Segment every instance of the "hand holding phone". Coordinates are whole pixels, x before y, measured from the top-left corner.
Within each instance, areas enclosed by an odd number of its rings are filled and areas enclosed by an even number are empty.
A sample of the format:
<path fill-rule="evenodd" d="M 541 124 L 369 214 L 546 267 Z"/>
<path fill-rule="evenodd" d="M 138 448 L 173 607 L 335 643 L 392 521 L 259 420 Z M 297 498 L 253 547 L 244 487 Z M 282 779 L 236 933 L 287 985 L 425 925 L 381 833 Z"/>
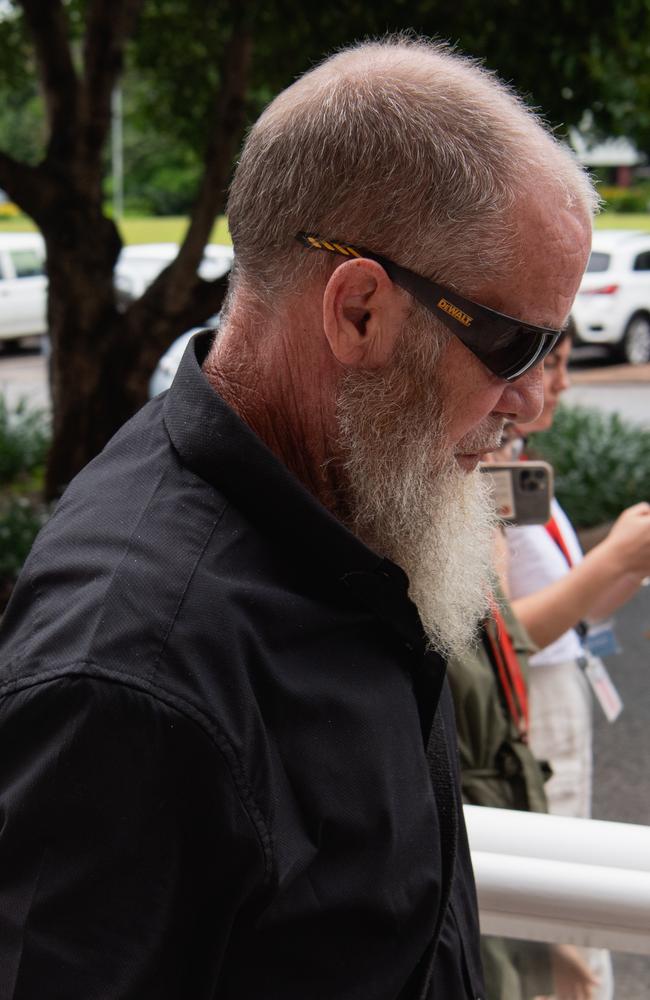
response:
<path fill-rule="evenodd" d="M 551 466 L 543 461 L 517 461 L 497 463 L 481 463 L 479 467 L 482 473 L 489 473 L 497 512 L 504 522 L 517 525 L 538 524 L 545 524 L 550 519 L 550 501 L 553 494 L 553 471 Z"/>

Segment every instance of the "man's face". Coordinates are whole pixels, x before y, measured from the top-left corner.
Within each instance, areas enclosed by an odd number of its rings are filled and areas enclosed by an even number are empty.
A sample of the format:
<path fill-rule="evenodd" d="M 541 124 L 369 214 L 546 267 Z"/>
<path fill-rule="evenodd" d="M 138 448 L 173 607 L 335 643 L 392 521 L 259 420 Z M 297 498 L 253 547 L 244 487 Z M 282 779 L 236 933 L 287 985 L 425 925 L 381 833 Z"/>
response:
<path fill-rule="evenodd" d="M 455 337 L 436 331 L 429 315 L 418 307 L 402 332 L 390 365 L 379 371 L 349 372 L 342 385 L 338 410 L 341 444 L 352 507 L 351 526 L 372 546 L 397 561 L 409 574 L 411 591 L 432 644 L 444 651 L 460 653 L 471 639 L 478 620 L 487 610 L 492 578 L 492 545 L 496 518 L 481 476 L 473 471 L 485 453 L 497 447 L 506 421 L 522 423 L 535 419 L 543 403 L 541 365 L 513 383 L 507 383 L 490 373 Z M 536 240 L 530 239 L 529 267 L 516 270 L 497 286 L 485 286 L 475 300 L 526 321 L 550 327 L 561 327 L 569 310 L 588 252 L 591 234 L 581 224 L 567 237 L 557 232 L 548 240 L 549 254 L 536 257 L 545 240 L 538 239 L 542 226 L 536 221 Z"/>
<path fill-rule="evenodd" d="M 562 209 L 550 213 L 541 199 L 522 206 L 518 218 L 519 263 L 501 280 L 480 286 L 472 291 L 472 298 L 481 304 L 533 324 L 558 329 L 565 323 L 585 267 L 591 244 L 591 223 L 589 217 Z M 482 456 L 475 454 L 476 441 L 481 442 L 480 429 L 488 414 L 495 419 L 525 424 L 535 421 L 545 403 L 541 364 L 513 383 L 505 383 L 494 376 L 455 338 L 451 338 L 441 361 L 446 370 L 444 383 L 449 437 L 461 468 L 473 468 Z"/>
<path fill-rule="evenodd" d="M 417 309 L 401 335 L 391 366 L 380 370 L 347 372 L 338 401 L 340 440 L 350 504 L 350 526 L 370 545 L 402 566 L 409 575 L 411 597 L 416 602 L 431 645 L 445 653 L 461 653 L 472 640 L 479 620 L 487 611 L 491 583 L 491 554 L 493 530 L 496 522 L 492 501 L 479 474 L 470 474 L 459 464 L 450 435 L 441 354 L 445 349 L 446 334 L 432 331 L 430 318 Z M 503 421 L 482 411 L 472 431 L 473 447 L 481 451 L 498 443 Z"/>

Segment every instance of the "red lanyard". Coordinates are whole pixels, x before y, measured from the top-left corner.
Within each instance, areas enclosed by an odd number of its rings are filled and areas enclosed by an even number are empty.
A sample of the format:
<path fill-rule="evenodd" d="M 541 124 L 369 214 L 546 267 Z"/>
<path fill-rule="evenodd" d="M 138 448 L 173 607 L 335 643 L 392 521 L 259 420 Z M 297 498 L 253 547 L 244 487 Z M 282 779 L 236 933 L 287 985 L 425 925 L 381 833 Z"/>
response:
<path fill-rule="evenodd" d="M 523 741 L 527 741 L 528 723 L 528 704 L 526 687 L 520 665 L 502 615 L 495 601 L 493 601 L 491 612 L 496 631 L 496 637 L 491 634 L 489 627 L 484 630 L 490 644 L 493 659 L 509 713 L 515 724 Z"/>
<path fill-rule="evenodd" d="M 548 533 L 551 537 L 562 553 L 569 567 L 572 568 L 573 562 L 568 549 L 557 524 L 553 516 L 551 516 L 550 520 L 546 523 L 545 528 Z"/>
<path fill-rule="evenodd" d="M 562 553 L 570 568 L 574 565 L 568 549 L 553 515 L 552 514 L 549 520 L 544 527 Z M 526 461 L 526 455 L 522 452 L 519 460 Z"/>

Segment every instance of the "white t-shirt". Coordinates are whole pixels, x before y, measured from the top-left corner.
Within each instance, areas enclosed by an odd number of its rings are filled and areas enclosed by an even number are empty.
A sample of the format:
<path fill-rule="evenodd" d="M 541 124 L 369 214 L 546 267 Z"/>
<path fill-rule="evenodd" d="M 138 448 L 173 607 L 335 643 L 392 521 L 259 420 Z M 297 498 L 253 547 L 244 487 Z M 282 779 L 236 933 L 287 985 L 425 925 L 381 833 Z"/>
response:
<path fill-rule="evenodd" d="M 509 552 L 509 583 L 511 600 L 527 596 L 562 578 L 570 569 L 565 557 L 560 548 L 543 525 L 508 526 L 505 533 Z M 530 658 L 531 667 L 557 664 L 583 656 L 582 644 L 575 630 L 571 628 L 552 643 Z M 551 512 L 574 566 L 583 558 L 578 539 L 569 521 L 557 501 L 553 499 L 551 503 Z"/>

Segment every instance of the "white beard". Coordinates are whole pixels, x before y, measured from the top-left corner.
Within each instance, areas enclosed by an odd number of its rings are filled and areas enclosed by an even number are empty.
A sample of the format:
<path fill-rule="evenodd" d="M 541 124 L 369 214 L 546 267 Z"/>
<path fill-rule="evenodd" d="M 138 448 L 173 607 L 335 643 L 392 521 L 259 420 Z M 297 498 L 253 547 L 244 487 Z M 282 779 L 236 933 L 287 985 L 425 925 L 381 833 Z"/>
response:
<path fill-rule="evenodd" d="M 409 576 L 409 594 L 417 606 L 430 646 L 447 656 L 462 655 L 476 638 L 478 624 L 488 611 L 495 576 L 493 566 L 494 535 L 498 521 L 488 485 L 480 472 L 465 473 L 458 465 L 447 442 L 439 367 L 440 341 L 428 323 L 423 331 L 417 314 L 394 351 L 397 360 L 389 370 L 346 373 L 339 396 L 338 417 L 347 488 L 351 498 L 351 527 L 366 543 L 401 566 Z M 470 453 L 497 446 L 504 421 L 489 417 L 463 440 L 461 450 Z"/>

